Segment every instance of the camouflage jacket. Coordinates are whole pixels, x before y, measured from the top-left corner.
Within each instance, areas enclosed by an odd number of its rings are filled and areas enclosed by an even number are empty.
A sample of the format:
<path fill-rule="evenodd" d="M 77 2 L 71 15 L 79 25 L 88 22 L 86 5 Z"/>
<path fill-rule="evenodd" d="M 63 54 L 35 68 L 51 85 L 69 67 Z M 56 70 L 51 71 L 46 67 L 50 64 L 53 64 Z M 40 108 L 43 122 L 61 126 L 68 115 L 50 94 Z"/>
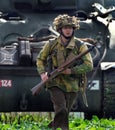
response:
<path fill-rule="evenodd" d="M 60 37 L 59 37 L 54 40 L 52 46 L 50 42 L 47 42 L 44 47 L 40 52 L 37 57 L 37 61 L 36 63 L 39 74 L 46 72 L 46 65 L 48 56 L 52 53 L 52 68 L 54 69 L 58 67 L 63 64 L 66 60 L 68 60 L 82 52 L 86 50 L 87 48 L 88 47 L 84 44 L 81 44 L 79 49 L 78 50 L 77 44 L 77 40 L 74 36 L 69 43 L 65 48 L 61 43 Z M 76 61 L 76 63 L 70 67 L 72 71 L 72 74 L 69 75 L 61 74 L 56 77 L 46 84 L 46 87 L 58 86 L 58 87 L 67 92 L 77 92 L 78 90 L 81 75 L 85 74 L 93 69 L 93 64 L 92 59 L 90 53 L 89 53 L 82 57 L 82 58 L 80 61 Z"/>

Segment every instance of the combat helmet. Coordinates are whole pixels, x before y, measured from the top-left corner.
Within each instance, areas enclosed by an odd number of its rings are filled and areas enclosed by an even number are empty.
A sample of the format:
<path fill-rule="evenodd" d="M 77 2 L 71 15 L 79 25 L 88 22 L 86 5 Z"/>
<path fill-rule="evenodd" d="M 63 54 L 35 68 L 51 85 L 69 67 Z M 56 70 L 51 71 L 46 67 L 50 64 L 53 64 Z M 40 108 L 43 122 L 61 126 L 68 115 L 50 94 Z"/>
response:
<path fill-rule="evenodd" d="M 79 27 L 79 20 L 74 16 L 70 16 L 66 14 L 62 15 L 60 15 L 55 18 L 53 24 L 55 30 L 57 31 L 61 28 L 68 25 L 73 27 L 75 29 L 79 29 L 80 25 Z"/>

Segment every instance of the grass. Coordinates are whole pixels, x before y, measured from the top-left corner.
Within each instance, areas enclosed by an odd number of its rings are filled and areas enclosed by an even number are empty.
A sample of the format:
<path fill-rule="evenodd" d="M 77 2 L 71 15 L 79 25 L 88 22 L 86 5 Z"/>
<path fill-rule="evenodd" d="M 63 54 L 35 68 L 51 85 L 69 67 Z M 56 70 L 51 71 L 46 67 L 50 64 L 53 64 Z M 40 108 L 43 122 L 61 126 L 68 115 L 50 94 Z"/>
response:
<path fill-rule="evenodd" d="M 19 113 L 1 113 L 0 118 L 0 130 L 52 130 L 47 127 L 47 126 L 50 121 L 51 121 L 52 117 L 51 113 Z M 92 116 L 94 117 L 90 120 L 85 119 L 78 117 L 75 116 L 77 115 L 71 114 L 69 118 L 69 126 L 71 130 L 115 130 L 115 120 L 110 118 L 111 119 L 108 119 L 104 118 L 100 119 L 96 116 Z M 62 129 L 57 129 L 60 130 Z"/>

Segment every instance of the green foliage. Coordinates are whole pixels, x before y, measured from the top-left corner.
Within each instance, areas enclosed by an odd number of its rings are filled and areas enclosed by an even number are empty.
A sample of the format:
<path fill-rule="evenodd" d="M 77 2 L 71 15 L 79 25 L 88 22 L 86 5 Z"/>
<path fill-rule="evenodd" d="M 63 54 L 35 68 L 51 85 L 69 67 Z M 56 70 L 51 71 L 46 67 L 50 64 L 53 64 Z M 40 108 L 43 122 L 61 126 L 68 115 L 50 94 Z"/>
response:
<path fill-rule="evenodd" d="M 47 127 L 47 126 L 51 120 L 48 116 L 49 115 L 42 115 L 38 113 L 36 114 L 27 114 L 29 113 L 23 114 L 24 113 L 14 115 L 1 113 L 0 118 L 0 130 L 52 130 Z M 73 116 L 69 118 L 69 126 L 71 130 L 115 130 L 115 120 L 110 118 L 111 119 L 103 119 L 105 118 L 100 119 L 96 116 L 93 116 L 92 120 L 90 120 L 74 117 L 76 116 Z M 57 130 L 61 130 L 59 127 Z"/>
<path fill-rule="evenodd" d="M 71 120 L 70 123 L 70 128 L 73 130 L 115 130 L 115 120 L 109 119 L 103 119 L 105 118 L 100 119 L 96 116 L 93 116 L 92 120 L 85 120 L 87 119 L 83 120 L 85 119 L 74 118 L 74 120 Z"/>

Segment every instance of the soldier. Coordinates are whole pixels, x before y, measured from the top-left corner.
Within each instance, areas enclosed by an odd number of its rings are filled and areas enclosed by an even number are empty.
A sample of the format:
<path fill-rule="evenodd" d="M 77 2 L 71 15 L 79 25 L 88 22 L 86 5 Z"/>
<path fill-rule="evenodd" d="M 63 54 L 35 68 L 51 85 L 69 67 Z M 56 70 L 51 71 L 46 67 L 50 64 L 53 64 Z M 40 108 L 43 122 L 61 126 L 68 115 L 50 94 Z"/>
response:
<path fill-rule="evenodd" d="M 51 127 L 55 130 L 57 129 L 55 128 L 60 128 L 63 130 L 69 130 L 69 123 L 68 119 L 69 113 L 75 100 L 77 99 L 79 87 L 81 81 L 80 77 L 93 69 L 93 64 L 92 59 L 90 53 L 89 53 L 82 57 L 82 58 L 78 63 L 78 61 L 73 65 L 71 67 L 67 68 L 62 72 L 55 78 L 50 81 L 46 84 L 46 88 L 48 88 L 51 98 L 52 103 L 53 101 L 53 105 L 55 113 L 54 119 L 49 125 L 49 127 Z M 79 29 L 79 21 L 76 17 L 72 16 L 72 17 L 66 14 L 62 15 L 60 15 L 55 18 L 53 23 L 54 25 L 55 30 L 59 32 L 60 36 L 52 40 L 50 40 L 46 43 L 44 47 L 40 52 L 37 57 L 37 69 L 43 81 L 47 80 L 49 77 L 48 72 L 46 68 L 47 60 L 50 55 L 51 59 L 51 63 L 50 65 L 52 70 L 58 67 L 73 57 L 86 50 L 87 46 L 78 40 L 74 35 L 74 31 L 75 29 Z M 83 39 L 86 40 L 87 42 L 87 39 Z"/>

